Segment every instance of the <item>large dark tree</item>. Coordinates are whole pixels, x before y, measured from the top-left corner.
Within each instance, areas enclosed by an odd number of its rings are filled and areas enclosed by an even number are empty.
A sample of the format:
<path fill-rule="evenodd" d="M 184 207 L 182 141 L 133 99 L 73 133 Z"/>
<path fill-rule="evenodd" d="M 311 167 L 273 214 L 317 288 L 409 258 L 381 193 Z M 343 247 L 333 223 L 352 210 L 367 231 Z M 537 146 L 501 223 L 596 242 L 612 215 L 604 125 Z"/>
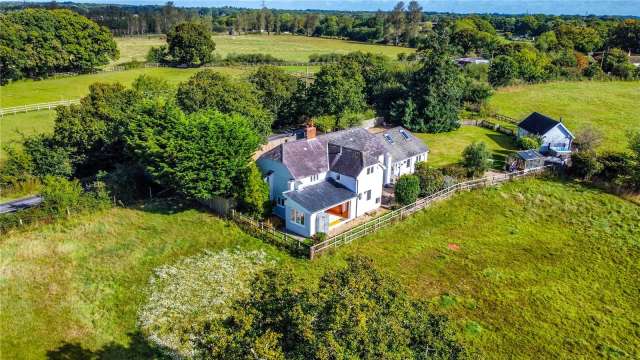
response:
<path fill-rule="evenodd" d="M 247 178 L 251 172 L 249 166 L 252 156 L 260 144 L 260 137 L 256 132 L 251 122 L 241 115 L 235 114 L 230 115 L 211 110 L 198 112 L 187 115 L 171 103 L 148 103 L 131 121 L 128 141 L 138 160 L 155 180 L 165 186 L 173 189 L 189 198 L 200 199 L 208 199 L 215 196 L 234 197 L 240 193 L 247 182 Z"/>
<path fill-rule="evenodd" d="M 260 66 L 254 73 L 250 75 L 249 80 L 260 92 L 260 96 L 263 106 L 273 114 L 277 120 L 276 127 L 281 127 L 292 124 L 294 121 L 288 117 L 288 106 L 297 91 L 302 87 L 299 80 L 293 76 L 286 73 L 283 69 L 273 66 Z"/>
<path fill-rule="evenodd" d="M 446 52 L 429 51 L 424 53 L 419 67 L 414 74 L 409 87 L 409 96 L 412 102 L 406 102 L 406 107 L 402 119 L 396 119 L 401 121 L 403 125 L 414 131 L 423 132 L 444 132 L 454 130 L 460 126 L 458 114 L 461 106 L 464 87 L 464 79 L 459 68 Z"/>
<path fill-rule="evenodd" d="M 193 22 L 185 22 L 177 25 L 167 33 L 168 53 L 172 61 L 177 64 L 182 64 L 192 66 L 200 66 L 209 62 L 213 59 L 213 52 L 215 49 L 215 43 L 212 38 L 212 34 L 210 30 L 202 24 Z"/>
<path fill-rule="evenodd" d="M 109 30 L 74 12 L 67 10 L 26 9 L 25 10 L 0 14 L 0 81 L 4 82 L 25 77 L 38 78 L 57 72 L 86 72 L 108 63 L 112 59 L 116 59 L 118 55 L 117 47 Z"/>
<path fill-rule="evenodd" d="M 270 134 L 273 117 L 263 106 L 260 100 L 260 93 L 249 83 L 232 79 L 227 76 L 212 70 L 203 70 L 194 75 L 187 81 L 180 84 L 178 88 L 176 97 L 178 103 L 183 110 L 188 113 L 209 109 L 228 114 L 235 113 L 243 115 L 252 122 L 253 126 L 261 135 L 266 136 Z"/>
<path fill-rule="evenodd" d="M 397 282 L 376 270 L 371 259 L 357 257 L 348 259 L 346 268 L 328 272 L 321 278 L 317 289 L 297 290 L 290 270 L 269 270 L 258 277 L 251 288 L 251 297 L 236 304 L 231 315 L 222 321 L 211 323 L 194 337 L 199 358 L 238 359 L 254 358 L 265 359 L 463 359 L 467 354 L 457 342 L 446 317 L 432 313 L 425 302 L 412 300 Z"/>
<path fill-rule="evenodd" d="M 357 63 L 353 61 L 343 61 L 339 63 L 323 66 L 320 71 L 316 74 L 316 79 L 309 89 L 308 93 L 309 105 L 311 107 L 313 115 L 340 115 L 348 112 L 357 113 L 365 110 L 366 106 L 364 90 L 365 90 L 365 82 Z"/>

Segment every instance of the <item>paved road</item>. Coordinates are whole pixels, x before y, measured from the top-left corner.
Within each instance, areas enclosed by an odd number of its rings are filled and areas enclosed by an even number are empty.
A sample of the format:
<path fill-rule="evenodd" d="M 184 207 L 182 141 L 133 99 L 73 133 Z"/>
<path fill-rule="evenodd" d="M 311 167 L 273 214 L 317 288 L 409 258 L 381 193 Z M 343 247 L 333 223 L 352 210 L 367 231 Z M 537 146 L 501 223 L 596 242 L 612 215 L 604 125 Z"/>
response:
<path fill-rule="evenodd" d="M 34 196 L 30 197 L 3 203 L 0 204 L 0 214 L 9 213 L 28 208 L 39 205 L 44 199 L 40 196 Z"/>

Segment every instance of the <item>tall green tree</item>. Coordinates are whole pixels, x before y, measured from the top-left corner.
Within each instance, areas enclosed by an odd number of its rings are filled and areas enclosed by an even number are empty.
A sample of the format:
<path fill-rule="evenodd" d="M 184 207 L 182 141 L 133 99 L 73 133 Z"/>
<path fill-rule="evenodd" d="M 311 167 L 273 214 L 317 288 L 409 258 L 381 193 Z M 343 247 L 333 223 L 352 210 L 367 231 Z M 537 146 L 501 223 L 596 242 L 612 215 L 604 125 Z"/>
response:
<path fill-rule="evenodd" d="M 356 62 L 350 61 L 343 61 L 337 64 L 324 65 L 317 74 L 314 82 L 310 87 L 308 91 L 308 102 L 313 114 L 317 116 L 324 115 L 340 115 L 347 112 L 357 113 L 365 110 L 366 106 L 364 90 L 365 90 L 365 82 Z"/>
<path fill-rule="evenodd" d="M 167 33 L 168 53 L 174 63 L 192 66 L 200 66 L 210 62 L 213 58 L 213 53 L 215 46 L 210 29 L 202 24 L 194 22 L 186 22 L 178 24 Z"/>
<path fill-rule="evenodd" d="M 292 122 L 283 106 L 292 101 L 293 96 L 301 87 L 300 81 L 293 76 L 286 73 L 283 69 L 273 66 L 262 66 L 249 76 L 249 80 L 256 88 L 260 93 L 261 101 L 265 109 L 269 110 L 275 116 L 277 123 L 273 126 L 286 126 L 291 124 Z"/>
<path fill-rule="evenodd" d="M 119 53 L 115 42 L 109 30 L 82 16 L 69 10 L 26 9 L 18 11 L 12 11 L 0 14 L 0 81 L 16 80 L 24 77 L 35 78 L 45 77 L 56 72 L 87 72 L 118 58 Z"/>
<path fill-rule="evenodd" d="M 186 115 L 170 103 L 153 103 L 143 110 L 137 118 L 131 119 L 131 134 L 128 139 L 131 147 L 136 154 L 138 160 L 152 177 L 162 185 L 172 188 L 189 198 L 198 199 L 208 199 L 215 196 L 234 197 L 241 192 L 248 173 L 252 155 L 257 149 L 261 140 L 250 121 L 245 117 L 238 114 L 223 114 L 213 110 L 201 111 Z M 156 128 L 150 126 L 161 122 L 166 125 Z"/>
<path fill-rule="evenodd" d="M 409 86 L 409 95 L 415 105 L 414 114 L 409 121 L 402 123 L 413 131 L 424 132 L 445 132 L 453 130 L 460 126 L 458 114 L 461 106 L 464 89 L 464 79 L 460 69 L 452 60 L 448 53 L 439 51 L 424 52 L 419 67 L 415 72 Z"/>
<path fill-rule="evenodd" d="M 489 82 L 495 87 L 509 85 L 517 78 L 518 74 L 518 64 L 509 56 L 504 55 L 500 55 L 494 59 L 490 66 L 489 71 Z"/>
<path fill-rule="evenodd" d="M 218 111 L 227 114 L 240 114 L 247 118 L 262 137 L 270 134 L 273 120 L 273 115 L 263 107 L 260 97 L 260 93 L 250 83 L 236 80 L 213 70 L 208 69 L 198 72 L 187 81 L 179 85 L 176 96 L 177 102 L 184 111 L 188 113 L 209 109 Z"/>

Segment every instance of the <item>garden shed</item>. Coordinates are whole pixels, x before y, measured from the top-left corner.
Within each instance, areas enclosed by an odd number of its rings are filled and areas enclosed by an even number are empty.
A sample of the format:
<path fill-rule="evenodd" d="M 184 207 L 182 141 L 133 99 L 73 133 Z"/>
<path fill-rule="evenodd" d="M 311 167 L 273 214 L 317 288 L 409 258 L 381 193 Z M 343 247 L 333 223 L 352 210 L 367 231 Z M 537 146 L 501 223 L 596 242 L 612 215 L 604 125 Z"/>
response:
<path fill-rule="evenodd" d="M 545 161 L 545 157 L 536 150 L 524 150 L 522 151 L 518 151 L 508 157 L 507 162 L 507 170 L 511 171 L 522 170 L 528 170 L 536 168 L 543 166 Z"/>

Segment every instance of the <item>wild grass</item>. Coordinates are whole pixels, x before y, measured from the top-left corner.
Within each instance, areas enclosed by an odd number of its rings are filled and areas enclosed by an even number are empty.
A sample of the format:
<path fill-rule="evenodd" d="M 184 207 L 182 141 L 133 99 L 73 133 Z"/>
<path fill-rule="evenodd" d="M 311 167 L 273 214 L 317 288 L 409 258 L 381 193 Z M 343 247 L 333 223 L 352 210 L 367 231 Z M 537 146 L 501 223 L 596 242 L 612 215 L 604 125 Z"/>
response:
<path fill-rule="evenodd" d="M 511 183 L 501 187 L 465 193 L 438 204 L 401 223 L 359 240 L 337 251 L 336 255 L 321 258 L 316 266 L 333 266 L 347 255 L 362 254 L 373 257 L 377 265 L 409 287 L 415 296 L 430 298 L 434 307 L 448 314 L 457 322 L 462 341 L 484 359 L 518 359 L 640 358 L 640 339 L 637 335 L 640 321 L 640 305 L 637 292 L 640 285 L 640 207 L 623 199 L 575 184 L 541 180 L 529 180 Z M 459 244 L 460 251 L 449 250 L 448 244 Z"/>
<path fill-rule="evenodd" d="M 242 35 L 238 36 L 222 35 L 217 35 L 213 37 L 216 47 L 215 53 L 223 58 L 230 54 L 265 53 L 286 61 L 307 62 L 312 54 L 337 53 L 342 54 L 355 51 L 370 52 L 385 55 L 395 60 L 398 53 L 413 53 L 414 49 L 392 46 L 370 44 L 337 39 L 287 35 L 264 35 Z M 120 63 L 133 60 L 144 61 L 148 52 L 151 47 L 166 44 L 165 38 L 158 36 L 148 37 L 125 37 L 116 39 L 121 54 L 119 59 L 114 63 Z"/>
<path fill-rule="evenodd" d="M 460 340 L 481 358 L 510 359 L 625 357 L 639 357 L 640 341 L 637 336 L 640 313 L 637 290 L 640 286 L 640 208 L 629 201 L 576 184 L 545 180 L 523 180 L 496 188 L 463 193 L 425 210 L 403 222 L 340 248 L 333 254 L 311 262 L 293 258 L 239 231 L 236 227 L 206 213 L 148 205 L 132 209 L 116 209 L 3 237 L 0 241 L 1 270 L 0 348 L 6 358 L 42 358 L 50 350 L 56 355 L 97 354 L 123 359 L 149 358 L 148 345 L 136 332 L 136 314 L 144 299 L 144 290 L 153 269 L 208 250 L 215 251 L 239 246 L 245 250 L 263 249 L 283 265 L 290 265 L 306 284 L 315 284 L 323 271 L 341 266 L 347 256 L 358 254 L 372 257 L 376 265 L 408 287 L 413 296 L 430 299 L 435 310 L 448 314 L 460 330 Z M 449 250 L 448 244 L 459 244 L 460 251 Z"/>
<path fill-rule="evenodd" d="M 518 119 L 522 119 L 532 112 L 536 111 L 554 118 L 561 119 L 575 135 L 580 130 L 588 126 L 599 129 L 604 136 L 604 141 L 601 146 L 601 150 L 622 150 L 627 148 L 626 131 L 640 129 L 640 118 L 638 111 L 640 100 L 640 81 L 581 81 L 579 82 L 554 82 L 542 84 L 517 86 L 500 89 L 490 99 L 490 106 L 499 113 Z"/>
<path fill-rule="evenodd" d="M 465 147 L 475 141 L 481 141 L 485 143 L 492 154 L 494 168 L 501 168 L 507 155 L 517 148 L 516 144 L 511 136 L 499 133 L 489 129 L 473 126 L 464 126 L 452 132 L 432 134 L 417 134 L 417 136 L 425 142 L 429 148 L 429 156 L 428 161 L 432 166 L 440 167 L 459 163 L 462 159 L 462 153 Z"/>

